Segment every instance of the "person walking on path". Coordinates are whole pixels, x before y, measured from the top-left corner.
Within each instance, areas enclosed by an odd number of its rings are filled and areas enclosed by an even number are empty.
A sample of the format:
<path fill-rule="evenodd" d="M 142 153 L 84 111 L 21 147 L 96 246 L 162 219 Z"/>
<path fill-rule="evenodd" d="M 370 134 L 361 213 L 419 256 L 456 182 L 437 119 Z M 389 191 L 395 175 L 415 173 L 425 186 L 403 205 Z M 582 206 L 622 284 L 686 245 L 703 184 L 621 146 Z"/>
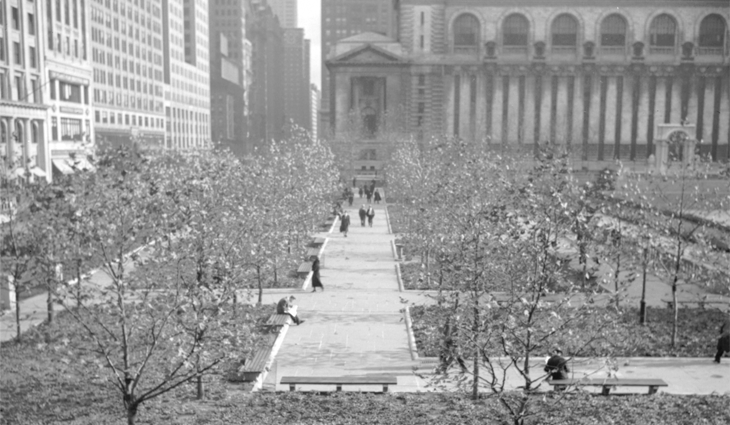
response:
<path fill-rule="evenodd" d="M 316 255 L 312 264 L 312 281 L 311 279 L 313 289 L 312 292 L 316 292 L 316 288 L 321 288 L 322 291 L 324 291 L 324 288 L 320 278 L 320 259 Z"/>
<path fill-rule="evenodd" d="M 369 203 L 373 202 L 372 201 L 372 195 L 373 195 L 371 190 L 369 189 L 371 188 L 367 188 L 365 189 L 367 201 Z"/>
<path fill-rule="evenodd" d="M 359 210 L 358 213 L 361 223 L 361 227 L 363 227 L 365 226 L 366 214 L 367 214 L 366 209 L 364 203 Z"/>
<path fill-rule="evenodd" d="M 354 193 L 353 191 L 349 191 L 348 196 L 348 202 L 349 206 L 352 206 L 354 199 Z"/>
<path fill-rule="evenodd" d="M 730 353 L 730 318 L 726 315 L 725 319 L 720 329 L 720 337 L 717 344 L 717 351 L 715 357 L 714 362 L 719 364 L 723 355 L 726 353 Z"/>
<path fill-rule="evenodd" d="M 378 190 L 379 189 L 375 189 L 374 196 L 374 200 L 376 204 L 380 204 L 379 203 L 381 200 L 382 199 L 380 194 Z"/>
<path fill-rule="evenodd" d="M 344 237 L 347 237 L 347 233 L 349 228 L 350 222 L 350 218 L 349 214 L 346 210 L 342 215 L 340 219 L 341 221 L 340 228 L 340 232 L 344 233 Z"/>
<path fill-rule="evenodd" d="M 362 186 L 360 187 L 359 188 L 358 194 L 359 192 L 359 198 L 362 198 L 363 194 L 364 191 Z"/>
<path fill-rule="evenodd" d="M 372 227 L 374 215 L 375 215 L 374 208 L 373 210 L 372 206 L 369 206 L 369 207 L 366 214 L 367 216 L 369 227 Z"/>
<path fill-rule="evenodd" d="M 299 325 L 305 322 L 305 320 L 300 320 L 297 315 L 292 314 L 290 311 L 290 307 L 293 306 L 293 302 L 295 299 L 294 295 L 282 298 L 277 305 L 277 314 L 285 314 L 289 315 L 292 319 L 295 324 Z"/>
<path fill-rule="evenodd" d="M 352 182 L 352 187 L 356 187 L 356 177 L 353 177 Z"/>

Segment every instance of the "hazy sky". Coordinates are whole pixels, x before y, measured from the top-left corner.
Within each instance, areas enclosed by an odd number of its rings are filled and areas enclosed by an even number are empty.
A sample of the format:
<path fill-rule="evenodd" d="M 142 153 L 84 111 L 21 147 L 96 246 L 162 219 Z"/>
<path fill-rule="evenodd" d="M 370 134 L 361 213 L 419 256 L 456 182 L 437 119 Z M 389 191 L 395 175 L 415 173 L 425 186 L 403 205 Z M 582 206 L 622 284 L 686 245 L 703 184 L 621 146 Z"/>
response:
<path fill-rule="evenodd" d="M 298 0 L 298 26 L 305 29 L 305 38 L 311 40 L 310 65 L 311 76 L 309 80 L 321 89 L 321 42 L 320 38 L 321 34 L 320 27 L 321 0 Z"/>

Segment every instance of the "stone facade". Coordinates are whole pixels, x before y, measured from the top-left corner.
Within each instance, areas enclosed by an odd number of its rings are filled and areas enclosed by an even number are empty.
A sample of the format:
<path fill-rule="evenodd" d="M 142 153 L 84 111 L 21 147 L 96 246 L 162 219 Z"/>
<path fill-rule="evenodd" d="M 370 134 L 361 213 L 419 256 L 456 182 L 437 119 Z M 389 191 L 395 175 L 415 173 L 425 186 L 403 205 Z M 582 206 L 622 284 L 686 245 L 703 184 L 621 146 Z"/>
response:
<path fill-rule="evenodd" d="M 367 44 L 372 47 L 395 43 L 402 50 L 395 60 L 407 64 L 387 75 L 399 79 L 405 68 L 403 105 L 408 113 L 408 130 L 414 134 L 445 134 L 494 145 L 506 143 L 530 147 L 546 141 L 568 146 L 576 161 L 645 161 L 653 151 L 657 124 L 687 122 L 694 123 L 700 152 L 716 161 L 726 161 L 730 155 L 730 51 L 728 44 L 730 1 L 620 0 L 607 3 L 594 0 L 509 0 L 478 1 L 474 0 L 401 0 L 397 9 L 398 28 L 396 40 L 368 41 L 355 46 L 343 39 L 328 60 L 329 73 L 366 74 L 374 67 L 348 58 L 347 47 L 353 52 Z M 337 98 L 349 96 L 352 88 L 338 76 L 330 89 L 337 91 Z M 334 122 L 338 122 L 346 111 L 338 108 Z"/>

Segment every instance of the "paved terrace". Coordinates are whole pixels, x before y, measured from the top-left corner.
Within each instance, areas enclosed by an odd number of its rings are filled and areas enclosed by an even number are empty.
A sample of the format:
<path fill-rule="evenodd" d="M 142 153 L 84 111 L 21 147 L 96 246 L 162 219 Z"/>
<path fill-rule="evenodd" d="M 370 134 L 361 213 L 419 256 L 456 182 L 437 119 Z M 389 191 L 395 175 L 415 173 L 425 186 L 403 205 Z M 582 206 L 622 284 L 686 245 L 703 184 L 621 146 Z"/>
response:
<path fill-rule="evenodd" d="M 402 309 L 407 305 L 431 302 L 428 297 L 417 291 L 399 292 L 391 242 L 395 238 L 388 232 L 387 215 L 384 205 L 374 205 L 376 214 L 373 227 L 361 227 L 357 213 L 360 204 L 355 203 L 349 210 L 352 223 L 348 237 L 342 237 L 337 222 L 325 249 L 321 275 L 325 292 L 310 293 L 311 287 L 293 291 L 300 316 L 306 323 L 284 329 L 286 335 L 263 386 L 264 390 L 287 391 L 289 386 L 278 384 L 282 376 L 352 376 L 390 374 L 398 376 L 398 385 L 389 389 L 394 392 L 430 391 L 427 380 L 415 376 L 412 369 L 417 366 L 427 377 L 436 364 L 435 359 L 419 359 L 410 353 L 407 330 Z M 670 386 L 659 391 L 682 394 L 730 393 L 730 360 L 718 366 L 712 362 L 713 351 L 707 358 L 641 358 L 619 359 L 619 378 L 663 378 Z M 591 373 L 593 378 L 606 377 L 607 369 L 600 359 L 575 359 L 571 364 L 576 377 Z M 669 293 L 670 287 L 653 277 L 652 288 L 648 293 L 650 305 L 663 306 L 661 299 Z M 334 390 L 326 386 L 297 385 L 297 390 Z M 512 372 L 509 386 L 515 388 L 523 383 L 516 374 Z M 282 296 L 281 292 L 266 294 L 265 302 L 275 302 Z M 378 387 L 343 386 L 343 390 L 374 390 Z M 539 357 L 533 366 L 541 371 L 545 360 Z M 637 290 L 632 286 L 626 295 L 635 298 Z"/>

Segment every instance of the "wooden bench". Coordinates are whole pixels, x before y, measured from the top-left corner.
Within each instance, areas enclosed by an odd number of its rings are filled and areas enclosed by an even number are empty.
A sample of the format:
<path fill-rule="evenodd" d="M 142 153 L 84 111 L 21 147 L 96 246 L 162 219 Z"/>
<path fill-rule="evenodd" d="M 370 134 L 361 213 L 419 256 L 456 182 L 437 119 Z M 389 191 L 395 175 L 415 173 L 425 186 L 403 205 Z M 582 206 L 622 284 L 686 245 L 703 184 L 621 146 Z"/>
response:
<path fill-rule="evenodd" d="M 704 309 L 710 306 L 710 307 L 715 306 L 719 307 L 725 305 L 730 305 L 730 299 L 727 298 L 721 295 L 708 295 L 691 300 L 686 299 L 678 300 L 677 303 L 679 306 L 691 304 L 697 304 L 700 308 Z M 674 303 L 672 299 L 662 299 L 662 302 L 665 302 L 667 304 L 667 308 L 673 308 Z"/>
<path fill-rule="evenodd" d="M 325 242 L 325 238 L 319 237 L 315 237 L 310 244 L 311 247 L 316 248 L 321 248 L 321 247 Z"/>
<path fill-rule="evenodd" d="M 550 385 L 562 387 L 571 386 L 598 386 L 602 387 L 602 395 L 609 395 L 612 387 L 649 387 L 648 394 L 655 394 L 659 387 L 668 387 L 667 383 L 661 379 L 626 379 L 620 378 L 618 379 L 609 378 L 605 379 L 574 379 L 552 380 L 545 381 Z"/>
<path fill-rule="evenodd" d="M 297 276 L 300 278 L 306 278 L 307 274 L 311 272 L 312 262 L 310 261 L 306 261 L 302 263 L 301 263 L 297 270 Z"/>
<path fill-rule="evenodd" d="M 308 261 L 313 261 L 312 257 L 318 257 L 320 249 L 318 248 L 308 248 L 307 250 L 306 257 Z"/>
<path fill-rule="evenodd" d="M 287 324 L 291 317 L 287 314 L 272 314 L 267 320 L 264 325 L 267 328 L 271 331 L 277 330 L 277 328 L 281 327 Z"/>
<path fill-rule="evenodd" d="M 397 376 L 375 375 L 373 376 L 345 376 L 333 377 L 311 376 L 288 376 L 282 377 L 280 383 L 289 385 L 290 391 L 296 391 L 296 384 L 305 385 L 336 385 L 336 391 L 342 391 L 342 385 L 382 385 L 383 392 L 387 394 L 389 385 L 397 385 Z"/>
<path fill-rule="evenodd" d="M 270 347 L 265 349 L 260 349 L 254 352 L 252 359 L 245 362 L 243 369 L 243 382 L 250 382 L 255 381 L 260 373 L 264 371 L 267 362 L 273 349 Z"/>

